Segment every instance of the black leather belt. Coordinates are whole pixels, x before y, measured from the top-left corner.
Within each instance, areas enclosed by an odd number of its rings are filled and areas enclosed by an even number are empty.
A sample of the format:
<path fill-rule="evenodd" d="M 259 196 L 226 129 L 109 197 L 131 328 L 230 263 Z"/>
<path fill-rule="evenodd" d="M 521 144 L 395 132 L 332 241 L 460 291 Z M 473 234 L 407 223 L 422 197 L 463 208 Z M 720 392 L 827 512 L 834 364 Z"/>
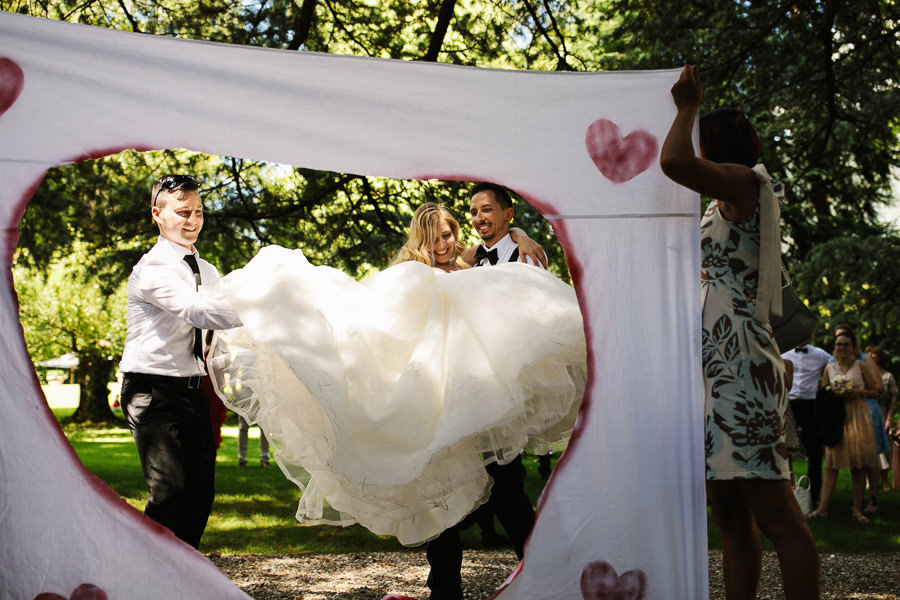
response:
<path fill-rule="evenodd" d="M 125 374 L 127 377 L 138 379 L 149 379 L 167 383 L 174 386 L 182 386 L 188 389 L 200 389 L 202 375 L 197 375 L 186 377 L 179 377 L 151 374 L 130 372 Z"/>

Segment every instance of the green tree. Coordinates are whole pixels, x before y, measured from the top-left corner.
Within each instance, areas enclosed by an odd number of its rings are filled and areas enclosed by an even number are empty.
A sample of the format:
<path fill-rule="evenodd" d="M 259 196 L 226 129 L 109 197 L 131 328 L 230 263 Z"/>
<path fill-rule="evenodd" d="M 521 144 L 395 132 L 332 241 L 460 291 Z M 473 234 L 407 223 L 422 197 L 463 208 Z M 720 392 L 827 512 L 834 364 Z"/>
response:
<path fill-rule="evenodd" d="M 34 360 L 42 360 L 66 353 L 74 353 L 79 362 L 76 371 L 80 394 L 78 407 L 71 420 L 78 422 L 109 422 L 115 419 L 108 402 L 110 382 L 122 351 L 125 335 L 125 303 L 124 282 L 109 294 L 99 279 L 88 274 L 81 266 L 92 261 L 91 248 L 81 243 L 75 243 L 71 252 L 54 256 L 46 269 L 28 268 L 27 250 L 18 249 L 13 268 L 13 274 L 20 305 L 20 316 L 27 344 Z"/>
<path fill-rule="evenodd" d="M 704 85 L 704 111 L 730 104 L 747 112 L 760 134 L 766 163 L 773 176 L 787 183 L 787 200 L 782 214 L 792 258 L 802 261 L 813 248 L 836 237 L 855 236 L 866 237 L 880 232 L 875 209 L 892 200 L 892 167 L 898 163 L 900 123 L 900 5 L 891 0 L 859 0 L 852 3 L 832 0 L 742 2 L 715 0 L 616 0 L 610 8 L 622 18 L 622 24 L 598 43 L 605 50 L 618 49 L 603 65 L 609 68 L 671 68 L 687 63 L 699 65 Z"/>
<path fill-rule="evenodd" d="M 425 200 L 440 201 L 463 213 L 468 203 L 460 182 L 393 181 L 297 168 L 272 170 L 271 166 L 231 157 L 188 158 L 184 153 L 126 154 L 51 171 L 32 200 L 22 226 L 21 245 L 33 249 L 40 260 L 76 235 L 103 248 L 152 234 L 143 199 L 150 180 L 166 172 L 191 172 L 203 180 L 208 219 L 198 247 L 225 271 L 245 263 L 261 245 L 274 243 L 301 247 L 314 261 L 330 264 L 358 276 L 385 265 L 401 242 L 413 209 Z M 97 0 L 89 2 L 0 0 L 0 8 L 44 17 L 139 32 L 266 47 L 509 68 L 572 69 L 593 65 L 585 44 L 602 21 L 597 2 L 536 0 L 463 2 L 455 0 L 374 3 L 361 0 L 342 2 L 324 0 L 240 2 L 225 0 L 194 4 L 165 0 L 140 2 Z M 565 262 L 551 230 L 536 211 L 522 202 L 516 222 L 547 248 L 556 273 L 565 274 Z M 119 263 L 124 274 L 136 258 L 137 245 L 126 251 L 100 254 Z M 94 227 L 81 210 L 92 199 L 106 208 Z"/>
<path fill-rule="evenodd" d="M 835 238 L 814 248 L 803 264 L 794 269 L 793 276 L 797 279 L 801 290 L 819 309 L 821 324 L 816 336 L 816 343 L 830 352 L 834 341 L 833 332 L 837 324 L 851 324 L 859 337 L 861 346 L 876 345 L 881 347 L 890 363 L 888 369 L 897 374 L 900 367 L 900 296 L 896 293 L 900 286 L 900 236 L 894 233 L 863 238 Z"/>
<path fill-rule="evenodd" d="M 746 2 L 713 0 L 594 0 L 437 0 L 374 3 L 364 0 L 216 0 L 193 4 L 170 0 L 0 0 L 3 9 L 50 18 L 146 33 L 282 49 L 441 62 L 485 67 L 560 70 L 648 69 L 677 67 L 688 62 L 700 65 L 705 87 L 704 109 L 733 105 L 749 113 L 762 137 L 765 162 L 774 176 L 787 184 L 787 200 L 783 210 L 787 260 L 799 273 L 800 290 L 814 303 L 820 302 L 803 263 L 815 248 L 841 238 L 869 239 L 884 234 L 875 216 L 878 207 L 891 201 L 891 168 L 898 163 L 900 123 L 900 5 L 890 0 L 827 0 Z M 245 262 L 261 245 L 271 243 L 301 247 L 316 262 L 331 264 L 358 276 L 385 264 L 401 241 L 412 208 L 425 200 L 443 201 L 458 211 L 465 208 L 464 183 L 395 181 L 266 165 L 232 157 L 211 157 L 166 152 L 110 158 L 49 173 L 31 203 L 22 226 L 22 245 L 46 255 L 78 235 L 102 248 L 156 234 L 145 214 L 148 182 L 164 172 L 191 172 L 203 179 L 209 217 L 199 246 L 224 272 Z M 549 228 L 530 207 L 524 206 L 516 221 L 550 251 L 558 272 L 564 271 L 562 256 Z M 77 213 L 90 199 L 88 191 L 96 195 L 104 225 L 92 236 L 90 222 Z M 125 250 L 99 253 L 109 260 L 118 260 L 123 277 L 143 248 L 125 243 Z M 869 321 L 870 304 L 852 304 L 858 322 Z"/>

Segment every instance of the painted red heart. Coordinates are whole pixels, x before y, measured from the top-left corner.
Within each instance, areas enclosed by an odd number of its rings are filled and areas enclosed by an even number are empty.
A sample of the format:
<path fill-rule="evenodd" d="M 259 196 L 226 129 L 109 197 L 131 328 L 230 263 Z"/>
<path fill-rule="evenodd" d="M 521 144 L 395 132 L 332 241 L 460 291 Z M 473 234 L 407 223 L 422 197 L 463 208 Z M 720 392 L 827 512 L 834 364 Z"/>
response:
<path fill-rule="evenodd" d="M 16 62 L 10 59 L 4 57 L 0 57 L 0 115 L 2 115 L 17 99 L 24 85 L 24 74 L 22 70 Z"/>
<path fill-rule="evenodd" d="M 76 588 L 70 596 L 70 600 L 108 600 L 108 596 L 103 589 L 95 585 L 87 583 L 83 583 Z"/>
<path fill-rule="evenodd" d="M 658 153 L 658 140 L 646 130 L 635 130 L 623 138 L 617 125 L 611 121 L 600 118 L 588 127 L 585 137 L 587 152 L 600 172 L 613 183 L 624 183 L 643 172 L 651 165 Z"/>
<path fill-rule="evenodd" d="M 614 568 L 607 562 L 598 560 L 587 564 L 582 572 L 580 583 L 584 600 L 640 600 L 646 597 L 647 591 L 647 577 L 643 570 L 630 570 L 618 576 Z"/>
<path fill-rule="evenodd" d="M 108 600 L 108 596 L 103 589 L 93 584 L 83 583 L 74 590 L 68 599 L 61 595 L 47 592 L 36 595 L 33 600 Z"/>

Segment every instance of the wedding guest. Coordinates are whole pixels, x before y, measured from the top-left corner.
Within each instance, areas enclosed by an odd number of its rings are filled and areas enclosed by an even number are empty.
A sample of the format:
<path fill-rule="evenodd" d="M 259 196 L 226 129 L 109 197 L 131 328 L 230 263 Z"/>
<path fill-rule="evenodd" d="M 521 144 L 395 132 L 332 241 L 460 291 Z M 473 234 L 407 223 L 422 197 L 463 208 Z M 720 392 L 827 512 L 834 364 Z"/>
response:
<path fill-rule="evenodd" d="M 702 347 L 706 413 L 706 465 L 707 491 L 713 518 L 723 538 L 723 575 L 727 599 L 755 599 L 761 572 L 761 547 L 758 529 L 772 541 L 778 555 L 786 600 L 818 599 L 819 561 L 815 542 L 792 493 L 783 428 L 788 399 L 783 363 L 768 322 L 770 304 L 780 304 L 780 252 L 779 209 L 769 174 L 757 161 L 761 152 L 758 137 L 746 117 L 735 109 L 719 109 L 700 117 L 700 157 L 695 156 L 692 137 L 703 89 L 695 66 L 687 65 L 672 90 L 677 113 L 661 150 L 660 161 L 663 172 L 676 182 L 713 199 L 701 222 Z"/>
<path fill-rule="evenodd" d="M 859 339 L 859 337 L 856 333 L 854 327 L 848 324 L 837 324 L 834 329 L 834 333 L 835 337 L 848 333 Z M 857 347 L 853 349 L 859 356 L 859 360 L 865 364 L 867 364 L 868 355 Z M 833 356 L 831 362 L 834 362 Z"/>
<path fill-rule="evenodd" d="M 238 440 L 238 468 L 244 468 L 247 464 L 247 454 L 249 442 L 249 430 L 250 426 L 246 419 L 239 415 L 238 418 L 239 423 Z M 270 464 L 269 447 L 269 442 L 264 432 L 260 428 L 259 435 L 259 463 L 262 468 L 269 468 Z"/>
<path fill-rule="evenodd" d="M 844 332 L 836 338 L 834 349 L 834 361 L 826 367 L 822 383 L 844 399 L 845 418 L 841 440 L 835 446 L 825 448 L 825 473 L 821 498 L 818 508 L 807 516 L 814 518 L 824 518 L 828 516 L 829 504 L 835 488 L 839 469 L 850 468 L 853 490 L 853 518 L 860 523 L 869 523 L 868 519 L 863 513 L 863 504 L 867 471 L 877 468 L 876 444 L 870 413 L 865 399 L 869 397 L 876 398 L 883 386 L 881 381 L 873 377 L 858 358 L 856 352 L 857 340 L 855 334 Z"/>
<path fill-rule="evenodd" d="M 866 469 L 867 487 L 871 490 L 869 502 L 864 511 L 870 514 L 877 512 L 878 506 L 877 498 L 878 480 L 878 472 L 877 468 Z M 882 417 L 878 412 L 876 399 L 865 398 L 870 410 L 876 441 L 880 453 L 882 448 L 888 445 L 886 431 L 882 439 L 878 439 L 881 428 L 878 423 L 882 421 Z M 869 373 L 871 377 L 880 381 L 881 377 L 877 366 L 870 360 L 867 352 L 861 352 L 857 341 L 852 351 L 859 356 L 859 360 L 862 364 L 861 368 Z M 859 337 L 852 326 L 846 323 L 835 325 L 835 338 L 848 333 L 858 341 Z M 834 358 L 830 361 L 834 363 Z"/>
<path fill-rule="evenodd" d="M 883 350 L 877 346 L 867 346 L 866 354 L 877 368 L 878 374 L 882 381 L 884 388 L 879 394 L 877 400 L 878 410 L 881 417 L 881 423 L 877 423 L 877 416 L 873 411 L 872 416 L 876 431 L 876 439 L 878 443 L 879 457 L 880 483 L 882 490 L 890 490 L 889 475 L 892 465 L 892 459 L 893 449 L 887 435 L 890 430 L 897 403 L 898 388 L 894 376 L 882 367 L 885 362 Z"/>
<path fill-rule="evenodd" d="M 201 388 L 201 379 L 206 373 L 201 330 L 230 328 L 242 324 L 228 302 L 219 294 L 205 292 L 219 281 L 219 273 L 211 264 L 200 258 L 194 245 L 203 226 L 203 209 L 198 183 L 190 175 L 166 175 L 153 184 L 151 194 L 151 216 L 158 226 L 160 235 L 154 247 L 143 256 L 134 268 L 127 286 L 127 334 L 120 369 L 124 374 L 121 398 L 122 408 L 135 441 L 149 493 L 144 513 L 166 527 L 188 544 L 198 548 L 214 498 L 214 471 L 216 450 L 210 418 L 209 399 Z"/>
<path fill-rule="evenodd" d="M 786 365 L 789 360 L 793 365 L 793 384 L 789 393 L 790 407 L 804 449 L 808 459 L 807 475 L 810 485 L 810 493 L 813 506 L 817 505 L 821 494 L 822 476 L 822 462 L 824 454 L 824 445 L 822 439 L 823 416 L 822 407 L 817 405 L 816 396 L 822 374 L 831 357 L 825 350 L 809 344 L 805 344 L 782 354 Z"/>

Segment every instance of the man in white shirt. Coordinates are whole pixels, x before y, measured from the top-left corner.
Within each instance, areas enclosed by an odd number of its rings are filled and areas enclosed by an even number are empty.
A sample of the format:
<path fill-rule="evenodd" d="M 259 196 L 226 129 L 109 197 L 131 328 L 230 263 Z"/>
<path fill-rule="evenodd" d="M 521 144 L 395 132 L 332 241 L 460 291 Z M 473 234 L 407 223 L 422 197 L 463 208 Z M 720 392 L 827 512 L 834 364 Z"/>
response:
<path fill-rule="evenodd" d="M 198 547 L 210 513 L 214 495 L 215 446 L 209 413 L 209 400 L 200 387 L 200 380 L 206 373 L 201 330 L 232 328 L 241 324 L 235 312 L 221 294 L 215 293 L 220 274 L 211 264 L 200 258 L 194 246 L 203 225 L 203 210 L 198 184 L 192 176 L 168 175 L 154 182 L 151 193 L 151 215 L 161 232 L 156 245 L 140 259 L 130 276 L 127 289 L 127 335 L 120 368 L 124 375 L 121 396 L 121 405 L 136 444 L 149 494 L 144 513 L 171 530 L 176 536 L 194 547 Z"/>
<path fill-rule="evenodd" d="M 431 568 L 427 583 L 433 600 L 462 600 L 461 579 L 462 548 L 458 531 L 467 527 L 476 520 L 479 511 L 488 511 L 486 517 L 492 520 L 494 513 L 503 527 L 518 557 L 523 558 L 524 546 L 534 522 L 535 514 L 530 500 L 524 490 L 525 467 L 518 455 L 505 466 L 495 462 L 485 468 L 493 480 L 489 501 L 456 526 L 445 531 L 426 546 L 426 555 Z M 495 184 L 482 182 L 474 184 L 470 190 L 470 217 L 473 228 L 482 240 L 474 255 L 474 266 L 489 266 L 522 260 L 535 264 L 530 255 L 520 259 L 519 247 L 509 234 L 510 223 L 514 215 L 512 201 L 506 189 Z M 471 257 L 467 254 L 464 258 L 469 262 Z"/>
<path fill-rule="evenodd" d="M 822 438 L 822 406 L 817 406 L 816 396 L 823 371 L 831 358 L 827 352 L 820 348 L 810 345 L 804 345 L 782 354 L 783 360 L 793 363 L 793 382 L 789 394 L 790 405 L 800 438 L 808 457 L 808 477 L 810 485 L 810 493 L 813 507 L 818 505 L 822 482 L 822 464 L 824 449 Z"/>

